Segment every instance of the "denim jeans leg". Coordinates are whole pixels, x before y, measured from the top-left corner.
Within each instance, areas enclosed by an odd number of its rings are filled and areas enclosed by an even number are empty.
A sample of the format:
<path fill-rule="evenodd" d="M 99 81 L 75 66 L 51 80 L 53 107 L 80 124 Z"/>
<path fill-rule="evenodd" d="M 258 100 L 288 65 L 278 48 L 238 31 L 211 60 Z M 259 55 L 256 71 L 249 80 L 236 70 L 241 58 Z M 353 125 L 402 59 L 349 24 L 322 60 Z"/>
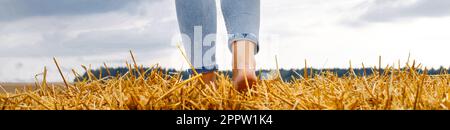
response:
<path fill-rule="evenodd" d="M 259 39 L 260 17 L 260 0 L 221 0 L 222 11 L 223 13 L 229 37 L 228 47 L 231 51 L 231 44 L 238 40 L 247 40 L 252 42 L 256 44 L 255 53 L 259 52 Z"/>
<path fill-rule="evenodd" d="M 200 73 L 208 72 L 217 70 L 218 68 L 215 57 L 215 46 L 217 26 L 216 5 L 215 0 L 175 0 L 178 23 L 182 36 L 182 41 L 185 48 L 186 54 L 197 72 Z M 192 70 L 189 71 L 192 73 Z"/>

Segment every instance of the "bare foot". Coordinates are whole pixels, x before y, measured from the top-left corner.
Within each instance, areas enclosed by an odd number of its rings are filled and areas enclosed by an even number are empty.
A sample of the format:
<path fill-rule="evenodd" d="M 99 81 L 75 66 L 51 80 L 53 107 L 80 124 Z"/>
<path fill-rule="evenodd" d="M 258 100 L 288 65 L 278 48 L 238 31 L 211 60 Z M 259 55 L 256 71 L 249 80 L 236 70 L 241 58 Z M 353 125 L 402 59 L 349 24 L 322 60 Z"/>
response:
<path fill-rule="evenodd" d="M 202 73 L 202 77 L 201 77 L 205 84 L 207 84 L 214 83 L 216 79 L 215 71 L 211 71 L 213 72 L 208 72 Z"/>
<path fill-rule="evenodd" d="M 255 72 L 255 68 L 256 64 L 254 55 L 256 46 L 255 44 L 249 41 L 241 40 L 243 41 L 237 41 L 232 45 L 233 49 L 233 74 L 232 81 L 233 79 L 233 84 L 238 91 L 243 92 L 241 91 L 246 91 L 250 88 L 251 88 L 256 84 L 257 78 Z"/>

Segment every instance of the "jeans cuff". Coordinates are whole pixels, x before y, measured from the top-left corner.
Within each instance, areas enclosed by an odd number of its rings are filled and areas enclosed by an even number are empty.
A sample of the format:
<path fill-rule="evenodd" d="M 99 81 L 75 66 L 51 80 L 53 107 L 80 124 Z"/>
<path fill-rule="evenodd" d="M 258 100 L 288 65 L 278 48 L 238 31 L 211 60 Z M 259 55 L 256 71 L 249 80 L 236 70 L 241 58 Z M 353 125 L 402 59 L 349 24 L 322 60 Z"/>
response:
<path fill-rule="evenodd" d="M 256 55 L 259 51 L 259 43 L 258 39 L 256 35 L 252 33 L 238 33 L 234 34 L 230 34 L 229 36 L 229 40 L 228 47 L 231 52 L 232 52 L 232 43 L 236 42 L 234 41 L 245 40 L 250 41 L 256 44 L 255 53 Z"/>
<path fill-rule="evenodd" d="M 205 66 L 204 66 L 200 68 L 195 68 L 195 71 L 199 74 L 209 72 L 216 71 L 218 70 L 218 66 L 216 63 L 215 65 Z M 191 68 L 190 70 L 189 68 L 188 73 L 192 75 L 193 74 L 195 74 Z"/>

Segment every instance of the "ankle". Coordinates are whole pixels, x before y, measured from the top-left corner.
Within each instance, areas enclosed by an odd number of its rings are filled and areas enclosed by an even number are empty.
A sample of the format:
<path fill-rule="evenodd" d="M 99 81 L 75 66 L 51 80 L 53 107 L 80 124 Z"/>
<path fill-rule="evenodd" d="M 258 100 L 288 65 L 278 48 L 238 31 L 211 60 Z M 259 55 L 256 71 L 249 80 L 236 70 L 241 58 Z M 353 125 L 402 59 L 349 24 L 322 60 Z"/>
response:
<path fill-rule="evenodd" d="M 240 69 L 245 70 L 243 69 L 255 70 L 255 65 L 256 67 L 254 52 L 255 52 L 256 44 L 250 41 L 242 40 L 241 41 L 237 41 L 232 44 L 233 49 L 233 69 Z"/>

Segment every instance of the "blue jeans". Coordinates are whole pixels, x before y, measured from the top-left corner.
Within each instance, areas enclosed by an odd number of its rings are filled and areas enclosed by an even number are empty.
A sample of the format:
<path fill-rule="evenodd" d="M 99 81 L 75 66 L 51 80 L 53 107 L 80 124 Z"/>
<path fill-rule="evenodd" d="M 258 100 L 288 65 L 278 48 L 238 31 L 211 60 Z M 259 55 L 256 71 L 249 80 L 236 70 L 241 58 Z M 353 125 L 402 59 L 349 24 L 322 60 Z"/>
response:
<path fill-rule="evenodd" d="M 176 11 L 181 34 L 182 34 L 182 41 L 185 48 L 185 51 L 191 63 L 198 73 L 208 72 L 218 70 L 218 67 L 216 63 L 215 52 L 216 52 L 215 47 L 217 28 L 217 17 L 215 0 L 176 0 Z M 231 51 L 231 44 L 236 41 L 241 40 L 245 40 L 250 41 L 256 44 L 256 51 L 258 53 L 260 17 L 260 0 L 221 0 L 221 6 L 229 38 L 228 43 L 229 48 Z"/>

